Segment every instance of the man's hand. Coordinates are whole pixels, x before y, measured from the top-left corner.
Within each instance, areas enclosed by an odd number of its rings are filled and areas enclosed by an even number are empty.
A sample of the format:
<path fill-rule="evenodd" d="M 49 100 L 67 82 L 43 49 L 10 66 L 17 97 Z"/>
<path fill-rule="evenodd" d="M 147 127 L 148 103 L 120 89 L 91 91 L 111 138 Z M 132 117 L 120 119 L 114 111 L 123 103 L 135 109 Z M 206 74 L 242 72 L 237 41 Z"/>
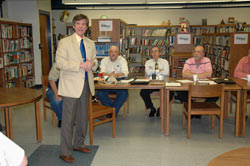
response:
<path fill-rule="evenodd" d="M 116 75 L 114 71 L 110 73 L 109 76 L 112 76 L 116 78 L 117 77 L 117 73 Z"/>
<path fill-rule="evenodd" d="M 58 101 L 58 102 L 62 100 L 62 97 L 58 95 L 55 95 L 56 101 Z"/>
<path fill-rule="evenodd" d="M 86 71 L 90 71 L 94 64 L 92 61 L 87 58 L 86 62 L 81 62 L 80 64 L 80 68 L 82 68 Z"/>

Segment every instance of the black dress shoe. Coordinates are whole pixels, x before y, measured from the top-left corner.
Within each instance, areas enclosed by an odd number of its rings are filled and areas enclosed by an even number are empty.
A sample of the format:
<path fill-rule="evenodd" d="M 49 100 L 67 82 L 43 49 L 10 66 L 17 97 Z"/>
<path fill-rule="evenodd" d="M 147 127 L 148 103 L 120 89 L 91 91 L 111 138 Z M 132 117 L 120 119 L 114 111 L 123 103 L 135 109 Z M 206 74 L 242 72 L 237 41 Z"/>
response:
<path fill-rule="evenodd" d="M 61 127 L 62 120 L 58 120 L 58 128 L 62 128 Z"/>
<path fill-rule="evenodd" d="M 156 116 L 159 117 L 160 117 L 160 108 L 158 108 L 157 111 Z"/>
<path fill-rule="evenodd" d="M 156 109 L 153 107 L 152 106 L 150 113 L 149 112 L 149 117 L 154 117 L 155 112 L 156 114 Z"/>

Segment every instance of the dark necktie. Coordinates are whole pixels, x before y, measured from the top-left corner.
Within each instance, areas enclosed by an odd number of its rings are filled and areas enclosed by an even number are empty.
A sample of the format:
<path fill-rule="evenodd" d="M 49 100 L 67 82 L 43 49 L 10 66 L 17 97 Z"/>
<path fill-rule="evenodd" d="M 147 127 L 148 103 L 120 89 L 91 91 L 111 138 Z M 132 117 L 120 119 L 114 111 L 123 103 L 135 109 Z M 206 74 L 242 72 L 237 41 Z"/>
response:
<path fill-rule="evenodd" d="M 86 53 L 84 44 L 83 39 L 81 39 L 80 48 L 81 54 L 84 62 L 86 62 Z M 88 74 L 86 70 L 85 73 L 85 80 L 88 80 Z"/>

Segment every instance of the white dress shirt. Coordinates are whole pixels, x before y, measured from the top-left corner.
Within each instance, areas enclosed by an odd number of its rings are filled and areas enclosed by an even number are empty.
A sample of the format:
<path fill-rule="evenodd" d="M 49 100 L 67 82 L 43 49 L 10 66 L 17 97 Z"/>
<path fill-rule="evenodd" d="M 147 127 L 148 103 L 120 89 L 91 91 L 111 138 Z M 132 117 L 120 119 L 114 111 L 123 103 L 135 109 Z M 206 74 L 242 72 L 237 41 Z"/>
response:
<path fill-rule="evenodd" d="M 169 64 L 167 60 L 160 58 L 159 57 L 157 61 L 159 70 L 163 70 L 160 72 L 161 71 L 156 71 L 155 68 L 156 61 L 153 59 L 147 60 L 145 64 L 145 68 L 146 76 L 153 76 L 151 75 L 155 73 L 156 74 L 158 75 L 156 76 L 162 75 L 166 77 L 167 76 L 169 76 Z"/>
<path fill-rule="evenodd" d="M 23 161 L 25 154 L 24 150 L 21 148 L 11 140 L 4 135 L 0 132 L 0 166 L 17 166 L 21 165 L 22 160 Z"/>
<path fill-rule="evenodd" d="M 109 74 L 114 71 L 116 73 L 114 74 L 123 73 L 127 78 L 128 74 L 128 68 L 127 61 L 122 57 L 120 56 L 119 55 L 115 61 L 111 61 L 110 57 L 106 57 L 103 59 L 102 59 L 100 67 L 101 69 L 102 74 L 104 72 L 108 74 Z"/>

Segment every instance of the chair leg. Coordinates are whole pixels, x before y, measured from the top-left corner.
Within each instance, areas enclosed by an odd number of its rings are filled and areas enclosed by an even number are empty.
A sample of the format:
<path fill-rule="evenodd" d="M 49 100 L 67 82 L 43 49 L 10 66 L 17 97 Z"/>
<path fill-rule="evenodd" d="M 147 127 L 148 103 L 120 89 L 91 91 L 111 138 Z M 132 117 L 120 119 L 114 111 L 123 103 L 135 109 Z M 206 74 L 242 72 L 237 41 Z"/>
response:
<path fill-rule="evenodd" d="M 113 139 L 116 135 L 116 122 L 115 113 L 113 113 L 112 116 L 112 137 Z"/>
<path fill-rule="evenodd" d="M 52 124 L 54 128 L 56 125 L 56 116 L 54 111 L 52 111 Z"/>
<path fill-rule="evenodd" d="M 187 136 L 189 140 L 191 136 L 191 115 L 188 115 L 188 134 L 187 132 L 188 135 Z"/>
<path fill-rule="evenodd" d="M 90 118 L 89 123 L 89 131 L 90 141 L 90 145 L 93 145 L 93 123 L 92 118 Z"/>
<path fill-rule="evenodd" d="M 185 111 L 183 106 L 182 119 L 182 127 L 184 130 L 185 126 L 185 115 L 184 111 Z"/>
<path fill-rule="evenodd" d="M 211 130 L 214 130 L 214 124 L 215 116 L 213 114 L 211 117 Z"/>
<path fill-rule="evenodd" d="M 223 132 L 223 117 L 224 116 L 220 115 L 220 123 L 219 134 L 219 138 L 222 138 Z"/>
<path fill-rule="evenodd" d="M 44 121 L 48 120 L 47 119 L 47 114 L 45 104 L 43 104 L 43 111 Z M 43 102 L 45 102 L 44 100 Z"/>

